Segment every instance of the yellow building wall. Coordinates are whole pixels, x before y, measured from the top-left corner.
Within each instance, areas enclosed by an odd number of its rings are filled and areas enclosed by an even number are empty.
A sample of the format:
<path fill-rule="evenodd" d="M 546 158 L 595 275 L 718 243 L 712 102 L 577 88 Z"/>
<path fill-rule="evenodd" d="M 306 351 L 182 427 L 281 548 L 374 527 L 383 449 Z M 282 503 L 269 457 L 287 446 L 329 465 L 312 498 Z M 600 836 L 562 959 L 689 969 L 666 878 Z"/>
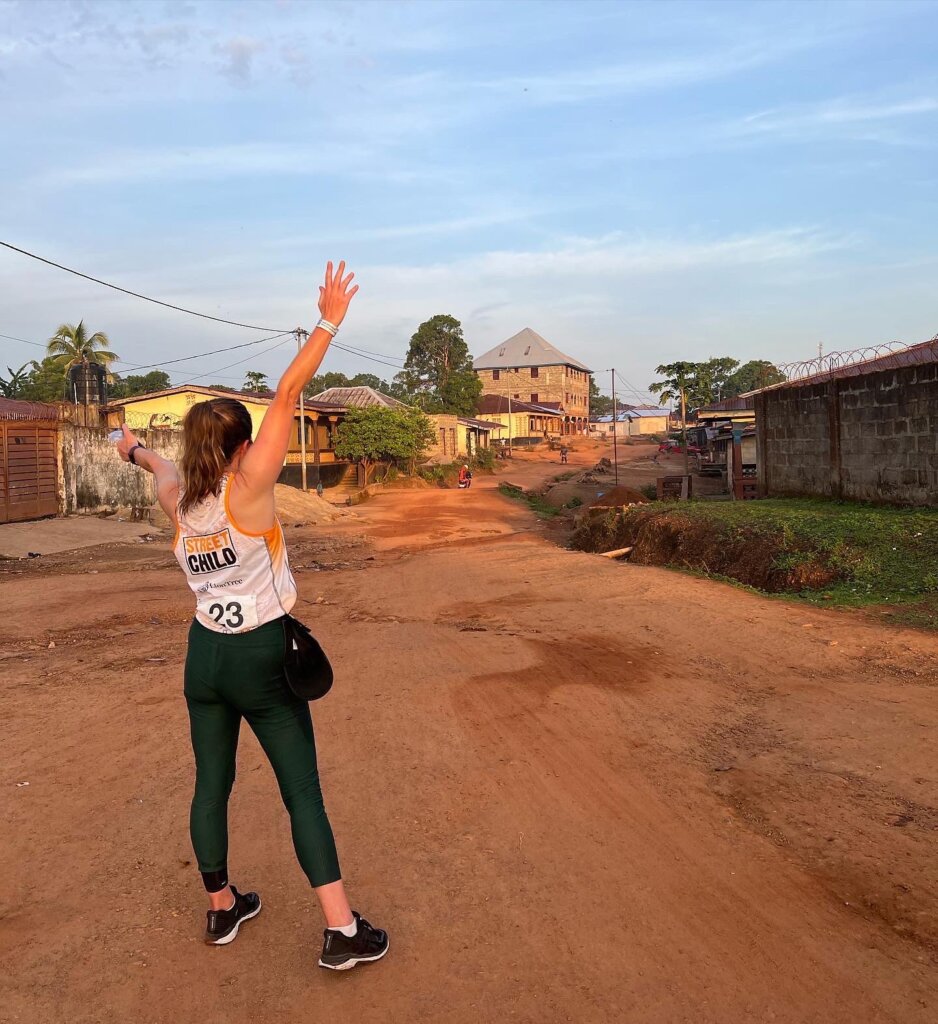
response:
<path fill-rule="evenodd" d="M 123 405 L 126 424 L 133 430 L 153 427 L 180 427 L 187 410 L 197 403 L 210 400 L 211 397 L 194 392 L 182 392 L 174 394 L 139 401 L 129 400 Z M 255 437 L 268 408 L 268 405 L 256 404 L 238 395 L 238 400 L 242 402 L 248 410 L 253 423 L 253 436 Z"/>
<path fill-rule="evenodd" d="M 624 424 L 619 424 L 618 427 L 627 426 L 629 436 L 656 434 L 666 434 L 668 430 L 669 418 L 666 414 L 661 416 L 643 417 L 629 421 Z"/>
<path fill-rule="evenodd" d="M 488 369 L 475 371 L 483 384 L 482 394 L 495 394 L 525 402 L 533 402 L 532 395 L 537 394 L 536 403 L 559 402 L 568 416 L 588 417 L 589 373 L 566 366 L 543 366 L 535 368 L 538 376 L 532 377 L 532 367 L 494 370 Z M 497 371 L 499 379 L 494 379 Z"/>
<path fill-rule="evenodd" d="M 510 416 L 510 434 L 512 438 L 532 436 L 542 436 L 545 428 L 550 436 L 560 436 L 562 432 L 562 416 L 547 416 L 539 417 L 535 414 L 529 413 L 517 413 L 513 411 Z M 493 437 L 502 441 L 507 440 L 509 433 L 509 416 L 508 412 L 496 413 L 486 413 L 479 415 L 486 421 L 501 424 L 503 428 L 499 433 L 493 433 Z M 544 425 L 531 429 L 531 419 Z"/>

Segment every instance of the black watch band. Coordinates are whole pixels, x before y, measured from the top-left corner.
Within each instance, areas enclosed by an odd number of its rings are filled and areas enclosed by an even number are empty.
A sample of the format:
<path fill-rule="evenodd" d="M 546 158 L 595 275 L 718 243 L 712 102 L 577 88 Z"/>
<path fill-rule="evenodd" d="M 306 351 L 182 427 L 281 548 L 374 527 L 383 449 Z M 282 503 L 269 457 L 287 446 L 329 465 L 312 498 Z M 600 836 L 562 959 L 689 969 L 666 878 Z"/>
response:
<path fill-rule="evenodd" d="M 145 445 L 138 443 L 131 448 L 128 453 L 128 458 L 129 462 L 136 466 L 137 464 L 135 454 L 136 450 L 141 448 L 145 449 Z"/>

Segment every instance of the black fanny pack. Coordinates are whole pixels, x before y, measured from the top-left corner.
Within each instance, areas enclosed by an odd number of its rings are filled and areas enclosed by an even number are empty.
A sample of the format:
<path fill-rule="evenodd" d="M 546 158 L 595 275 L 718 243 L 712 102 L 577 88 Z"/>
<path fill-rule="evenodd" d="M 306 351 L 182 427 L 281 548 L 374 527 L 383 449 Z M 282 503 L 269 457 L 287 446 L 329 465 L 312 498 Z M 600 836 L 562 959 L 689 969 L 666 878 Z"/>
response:
<path fill-rule="evenodd" d="M 320 699 L 328 693 L 332 686 L 334 677 L 332 667 L 327 656 L 307 626 L 292 616 L 287 614 L 283 619 L 285 642 L 284 671 L 289 687 L 297 697 L 309 701 Z"/>

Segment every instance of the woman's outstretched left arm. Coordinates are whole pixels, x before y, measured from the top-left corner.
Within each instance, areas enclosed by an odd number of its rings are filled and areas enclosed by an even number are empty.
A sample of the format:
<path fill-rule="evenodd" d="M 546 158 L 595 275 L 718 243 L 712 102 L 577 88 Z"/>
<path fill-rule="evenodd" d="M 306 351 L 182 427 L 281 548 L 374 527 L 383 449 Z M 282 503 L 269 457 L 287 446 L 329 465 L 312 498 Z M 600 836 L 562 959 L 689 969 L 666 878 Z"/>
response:
<path fill-rule="evenodd" d="M 158 502 L 172 522 L 176 523 L 176 509 L 179 499 L 179 478 L 176 464 L 141 446 L 136 437 L 124 423 L 121 428 L 123 436 L 116 446 L 122 461 L 129 462 L 130 451 L 136 449 L 134 454 L 135 464 L 153 474 L 156 479 Z"/>

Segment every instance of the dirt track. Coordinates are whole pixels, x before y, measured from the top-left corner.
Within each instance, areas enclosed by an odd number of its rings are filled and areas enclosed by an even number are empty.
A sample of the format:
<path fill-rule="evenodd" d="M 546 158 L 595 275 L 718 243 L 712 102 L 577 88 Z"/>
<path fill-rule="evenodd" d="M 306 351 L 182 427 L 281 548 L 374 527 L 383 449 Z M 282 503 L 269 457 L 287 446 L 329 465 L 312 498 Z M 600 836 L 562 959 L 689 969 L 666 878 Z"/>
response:
<path fill-rule="evenodd" d="M 315 711 L 325 791 L 354 905 L 392 932 L 392 952 L 382 964 L 337 976 L 315 969 L 321 922 L 292 854 L 286 818 L 263 754 L 245 729 L 231 810 L 233 878 L 262 892 L 266 908 L 230 948 L 202 946 L 203 899 L 186 832 L 192 770 L 180 676 L 190 601 L 165 545 L 122 546 L 2 566 L 0 808 L 9 826 L 0 856 L 0 1019 L 29 1023 L 365 1020 L 384 1022 L 625 1022 L 629 1024 L 872 1023 L 932 1024 L 938 1017 L 938 924 L 935 639 L 841 614 L 756 597 L 721 584 L 563 551 L 523 506 L 498 496 L 490 477 L 467 491 L 418 490 L 379 497 L 337 524 L 290 531 L 290 546 L 300 570 L 301 614 L 313 624 L 340 668 L 336 690 Z M 560 469 L 532 461 L 503 475 L 524 484 Z"/>

